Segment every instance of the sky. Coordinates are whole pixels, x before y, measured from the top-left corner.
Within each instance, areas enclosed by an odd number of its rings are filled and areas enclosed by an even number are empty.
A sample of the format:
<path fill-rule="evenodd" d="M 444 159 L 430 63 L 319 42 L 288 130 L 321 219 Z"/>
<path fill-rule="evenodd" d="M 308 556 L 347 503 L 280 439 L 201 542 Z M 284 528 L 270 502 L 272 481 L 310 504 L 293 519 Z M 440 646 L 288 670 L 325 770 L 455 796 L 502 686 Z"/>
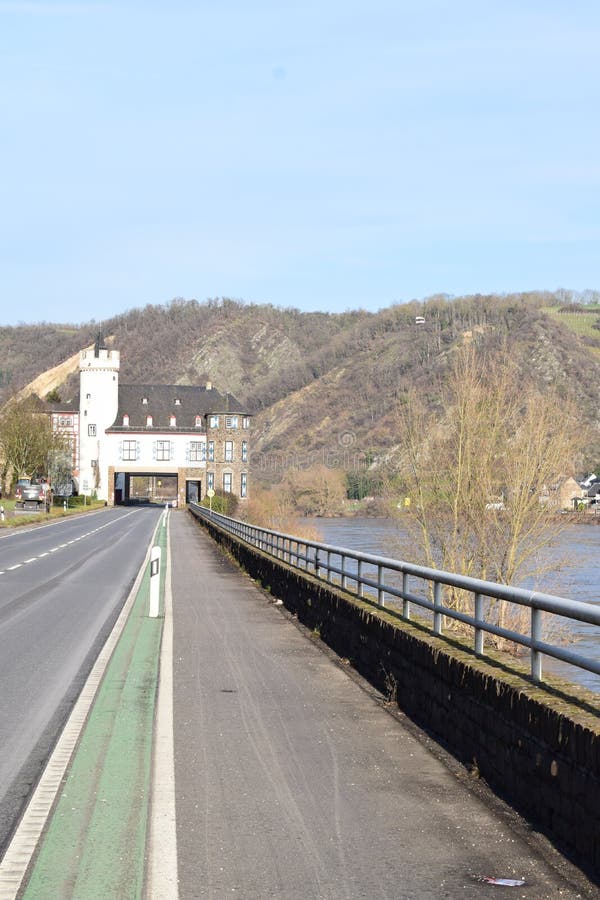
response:
<path fill-rule="evenodd" d="M 600 4 L 595 0 L 205 0 L 0 0 L 0 324 L 98 321 L 133 308 L 185 298 L 229 297 L 250 302 L 333 312 L 359 308 L 371 310 L 439 293 L 454 295 L 546 289 L 599 289 L 600 233 Z"/>

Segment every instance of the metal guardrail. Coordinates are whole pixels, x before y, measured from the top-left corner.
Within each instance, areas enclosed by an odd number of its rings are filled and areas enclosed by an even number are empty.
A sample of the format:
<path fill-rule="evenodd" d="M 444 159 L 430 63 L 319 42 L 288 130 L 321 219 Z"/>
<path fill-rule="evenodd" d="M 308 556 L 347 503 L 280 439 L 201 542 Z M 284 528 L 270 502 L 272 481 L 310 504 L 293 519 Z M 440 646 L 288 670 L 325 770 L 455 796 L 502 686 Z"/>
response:
<path fill-rule="evenodd" d="M 530 590 L 499 584 L 335 546 L 263 528 L 220 514 L 194 503 L 187 505 L 196 517 L 211 522 L 240 540 L 288 564 L 381 607 L 405 620 L 410 620 L 413 605 L 430 614 L 432 633 L 442 636 L 445 617 L 458 621 L 473 629 L 475 655 L 484 656 L 485 633 L 494 635 L 529 649 L 532 680 L 542 682 L 542 656 L 548 656 L 600 676 L 600 660 L 584 656 L 566 648 L 543 640 L 542 620 L 544 612 L 556 615 L 564 622 L 574 620 L 600 626 L 600 606 Z M 515 631 L 494 622 L 495 601 L 503 601 L 530 609 L 528 634 Z M 453 587 L 472 595 L 473 615 L 444 605 L 444 586 Z M 396 604 L 396 608 L 385 606 L 389 602 Z M 414 590 L 415 581 L 421 592 Z"/>

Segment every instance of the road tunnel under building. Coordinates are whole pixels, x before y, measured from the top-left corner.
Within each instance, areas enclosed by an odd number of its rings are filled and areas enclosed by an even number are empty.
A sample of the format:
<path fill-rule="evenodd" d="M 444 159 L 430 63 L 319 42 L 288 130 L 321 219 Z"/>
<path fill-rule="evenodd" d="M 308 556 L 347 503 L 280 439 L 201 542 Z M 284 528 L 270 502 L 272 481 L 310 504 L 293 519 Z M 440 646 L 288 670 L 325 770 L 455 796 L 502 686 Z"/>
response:
<path fill-rule="evenodd" d="M 153 503 L 163 504 L 176 502 L 178 495 L 178 477 L 176 473 L 135 473 L 119 472 L 115 474 L 114 496 L 116 505 L 122 504 Z"/>

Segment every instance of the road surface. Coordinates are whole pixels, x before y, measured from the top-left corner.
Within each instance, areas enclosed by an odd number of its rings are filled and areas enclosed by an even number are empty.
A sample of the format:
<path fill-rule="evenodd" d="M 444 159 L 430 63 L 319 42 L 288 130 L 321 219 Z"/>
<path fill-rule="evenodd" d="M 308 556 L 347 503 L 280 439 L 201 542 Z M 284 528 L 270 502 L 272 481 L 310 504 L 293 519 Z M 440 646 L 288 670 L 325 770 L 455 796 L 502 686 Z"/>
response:
<path fill-rule="evenodd" d="M 113 624 L 143 560 L 160 511 L 156 509 L 131 509 L 119 508 L 61 520 L 36 527 L 2 532 L 0 541 L 0 746 L 0 855 L 6 845 L 20 813 L 95 658 Z"/>

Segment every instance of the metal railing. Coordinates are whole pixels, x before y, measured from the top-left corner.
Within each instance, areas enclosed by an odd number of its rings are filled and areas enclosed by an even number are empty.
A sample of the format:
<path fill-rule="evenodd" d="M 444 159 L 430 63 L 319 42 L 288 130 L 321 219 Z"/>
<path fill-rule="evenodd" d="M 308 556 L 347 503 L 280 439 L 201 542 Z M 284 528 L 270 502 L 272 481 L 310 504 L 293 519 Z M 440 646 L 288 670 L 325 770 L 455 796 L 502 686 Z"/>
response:
<path fill-rule="evenodd" d="M 410 621 L 413 607 L 417 607 L 429 616 L 431 631 L 442 636 L 445 617 L 460 622 L 473 630 L 473 649 L 478 656 L 485 656 L 485 635 L 490 634 L 528 649 L 530 654 L 532 680 L 542 682 L 542 659 L 544 655 L 585 670 L 600 675 L 600 660 L 579 654 L 565 647 L 543 641 L 543 613 L 555 615 L 565 624 L 574 621 L 600 626 L 600 606 L 525 589 L 499 584 L 335 546 L 263 528 L 220 514 L 190 502 L 189 509 L 198 518 L 211 522 L 240 540 L 288 564 L 353 594 L 359 598 L 387 609 L 392 614 Z M 502 620 L 511 616 L 499 616 L 497 600 L 508 603 L 513 611 L 517 607 L 528 608 L 528 633 L 502 626 Z M 472 613 L 444 604 L 444 588 L 453 588 L 463 592 L 471 598 Z"/>

